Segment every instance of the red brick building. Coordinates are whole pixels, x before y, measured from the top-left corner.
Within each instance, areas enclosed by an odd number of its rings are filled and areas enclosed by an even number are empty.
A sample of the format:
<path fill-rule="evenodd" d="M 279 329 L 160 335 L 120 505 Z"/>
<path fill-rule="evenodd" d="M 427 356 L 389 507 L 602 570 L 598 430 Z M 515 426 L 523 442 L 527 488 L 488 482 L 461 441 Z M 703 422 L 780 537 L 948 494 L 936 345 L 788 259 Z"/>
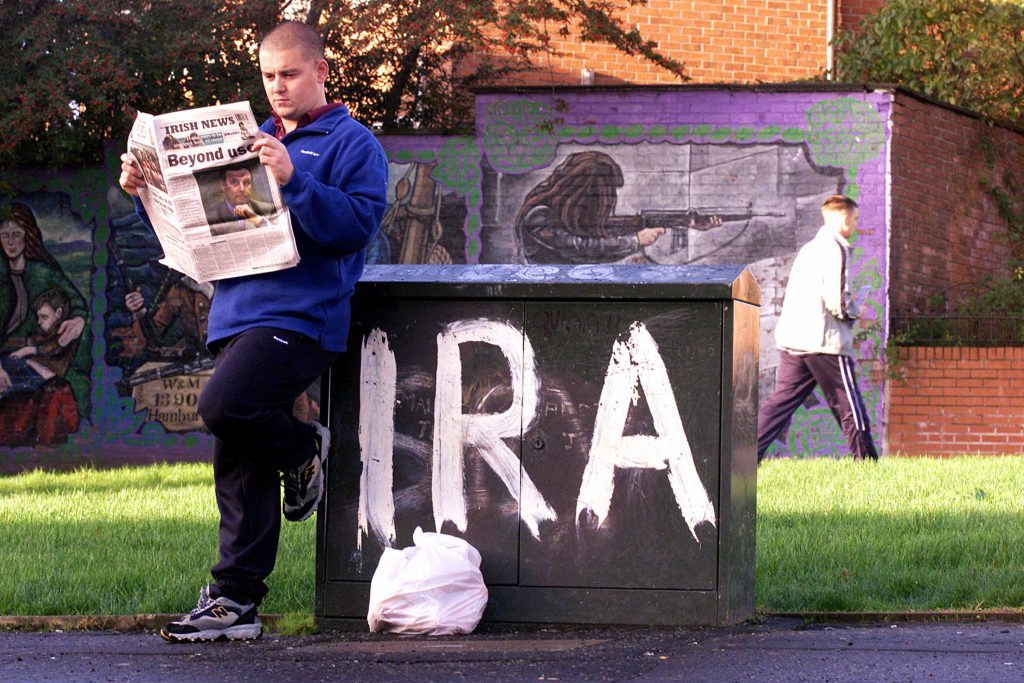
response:
<path fill-rule="evenodd" d="M 746 83 L 791 81 L 819 76 L 830 64 L 829 42 L 836 28 L 856 29 L 865 16 L 884 4 L 884 0 L 648 0 L 648 4 L 630 7 L 623 1 L 620 16 L 627 26 L 637 26 L 644 37 L 656 41 L 660 52 L 685 64 L 687 74 L 693 83 Z M 524 83 L 534 85 L 579 83 L 582 69 L 593 70 L 595 84 L 649 84 L 678 83 L 677 77 L 641 58 L 625 55 L 606 45 L 583 43 L 574 37 L 552 41 L 560 56 L 536 59 L 538 68 Z"/>

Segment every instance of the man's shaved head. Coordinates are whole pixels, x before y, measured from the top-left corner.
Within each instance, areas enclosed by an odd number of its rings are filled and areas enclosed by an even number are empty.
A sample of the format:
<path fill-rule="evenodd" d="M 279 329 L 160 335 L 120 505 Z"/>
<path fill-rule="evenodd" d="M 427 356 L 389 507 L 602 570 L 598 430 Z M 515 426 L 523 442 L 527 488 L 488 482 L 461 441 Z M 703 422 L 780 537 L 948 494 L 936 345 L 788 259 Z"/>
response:
<path fill-rule="evenodd" d="M 269 31 L 264 37 L 260 45 L 260 51 L 267 50 L 276 51 L 300 48 L 310 61 L 317 61 L 325 58 L 324 44 L 322 38 L 317 30 L 309 24 L 295 21 L 290 21 L 279 24 Z"/>

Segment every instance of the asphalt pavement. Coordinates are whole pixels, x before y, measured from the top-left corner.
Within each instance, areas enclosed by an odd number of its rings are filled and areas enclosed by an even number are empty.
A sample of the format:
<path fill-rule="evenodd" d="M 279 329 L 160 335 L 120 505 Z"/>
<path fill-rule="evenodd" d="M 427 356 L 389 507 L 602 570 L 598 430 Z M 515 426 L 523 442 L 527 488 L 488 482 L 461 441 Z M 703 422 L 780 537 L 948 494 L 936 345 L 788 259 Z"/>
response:
<path fill-rule="evenodd" d="M 340 682 L 522 681 L 763 682 L 879 682 L 928 681 L 989 683 L 1024 681 L 1024 624 L 998 621 L 973 622 L 809 623 L 797 618 L 771 617 L 755 623 L 723 628 L 673 628 L 483 627 L 472 635 L 453 637 L 404 636 L 332 631 L 308 636 L 283 636 L 267 633 L 258 641 L 169 645 L 151 631 L 0 631 L 0 680 L 6 683 L 239 681 Z"/>

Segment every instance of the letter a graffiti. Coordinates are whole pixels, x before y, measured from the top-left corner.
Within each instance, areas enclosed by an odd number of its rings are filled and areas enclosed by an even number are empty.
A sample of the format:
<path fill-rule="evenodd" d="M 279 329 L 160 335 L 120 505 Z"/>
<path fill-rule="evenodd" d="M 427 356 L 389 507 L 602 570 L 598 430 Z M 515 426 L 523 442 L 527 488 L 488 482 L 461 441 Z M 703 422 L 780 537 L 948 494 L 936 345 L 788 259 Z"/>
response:
<path fill-rule="evenodd" d="M 666 367 L 655 341 L 643 324 L 636 322 L 631 326 L 627 340 L 615 342 L 597 410 L 591 447 L 577 503 L 576 521 L 584 510 L 593 511 L 600 526 L 608 515 L 614 487 L 615 468 L 638 468 L 665 469 L 676 501 L 693 537 L 697 540 L 695 527 L 702 522 L 717 523 L 714 508 L 698 474 L 671 387 Z M 657 435 L 624 435 L 629 407 L 638 401 L 640 386 L 645 393 Z"/>

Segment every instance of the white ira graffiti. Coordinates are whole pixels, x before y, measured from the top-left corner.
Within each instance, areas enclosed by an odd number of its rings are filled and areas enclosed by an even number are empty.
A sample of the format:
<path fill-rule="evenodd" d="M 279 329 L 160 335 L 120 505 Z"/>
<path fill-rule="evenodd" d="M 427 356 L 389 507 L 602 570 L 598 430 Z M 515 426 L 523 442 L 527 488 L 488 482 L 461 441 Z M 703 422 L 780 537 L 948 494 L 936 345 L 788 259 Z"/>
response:
<path fill-rule="evenodd" d="M 361 550 L 363 537 L 372 531 L 382 545 L 390 547 L 394 543 L 396 536 L 394 516 L 393 479 L 394 417 L 396 397 L 397 367 L 395 356 L 384 332 L 374 329 L 363 341 L 361 351 L 359 424 L 358 433 L 362 470 L 360 480 L 357 547 Z"/>
<path fill-rule="evenodd" d="M 467 446 L 496 473 L 520 508 L 521 519 L 537 539 L 541 522 L 558 519 L 504 439 L 518 439 L 536 421 L 540 382 L 529 337 L 506 322 L 484 319 L 451 322 L 437 337 L 438 358 L 435 391 L 432 455 L 432 501 L 435 530 L 449 520 L 462 532 L 468 526 L 464 478 L 464 462 Z M 660 350 L 643 323 L 632 324 L 627 340 L 615 342 L 595 418 L 592 442 L 577 501 L 576 522 L 584 510 L 592 511 L 600 525 L 608 516 L 617 468 L 644 468 L 666 470 L 675 500 L 695 540 L 697 524 L 716 524 L 715 509 L 698 475 Z M 395 540 L 393 481 L 394 416 L 397 375 L 395 357 L 384 332 L 375 328 L 363 342 L 361 362 L 359 436 L 362 466 L 358 522 L 359 542 L 371 532 L 383 545 L 390 546 Z M 509 365 L 513 395 L 511 406 L 502 413 L 462 413 L 462 362 L 459 344 L 476 341 L 497 346 Z M 624 435 L 629 407 L 636 403 L 640 386 L 646 394 L 657 435 Z"/>

